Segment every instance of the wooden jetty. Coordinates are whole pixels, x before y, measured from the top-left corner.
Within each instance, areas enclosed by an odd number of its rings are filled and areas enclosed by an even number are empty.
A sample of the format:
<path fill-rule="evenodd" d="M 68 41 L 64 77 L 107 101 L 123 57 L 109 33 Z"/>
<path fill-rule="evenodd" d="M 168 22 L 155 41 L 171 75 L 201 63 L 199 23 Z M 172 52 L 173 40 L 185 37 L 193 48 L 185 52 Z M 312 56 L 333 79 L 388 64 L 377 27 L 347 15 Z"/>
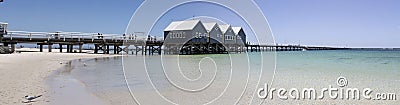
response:
<path fill-rule="evenodd" d="M 99 50 L 104 54 L 110 54 L 112 48 L 114 54 L 118 54 L 124 51 L 128 53 L 129 49 L 127 48 L 133 44 L 136 48 L 136 54 L 141 51 L 145 54 L 145 52 L 150 52 L 152 53 L 157 52 L 161 52 L 162 41 L 151 40 L 149 35 L 148 40 L 140 36 L 130 35 L 105 34 L 95 33 L 68 32 L 36 32 L 14 31 L 10 31 L 2 37 L 1 41 L 5 47 L 11 45 L 11 52 L 15 52 L 15 45 L 18 43 L 30 43 L 39 45 L 40 52 L 43 52 L 43 46 L 48 46 L 48 52 L 52 52 L 53 48 L 53 45 L 58 45 L 61 53 L 65 47 L 67 53 L 71 53 L 75 52 L 78 53 L 82 53 L 83 45 L 85 44 L 94 45 L 94 53 L 100 53 Z M 73 50 L 74 46 L 78 46 L 78 51 Z M 124 48 L 121 46 L 125 46 Z"/>
<path fill-rule="evenodd" d="M 329 47 L 321 47 L 309 46 L 293 45 L 253 45 L 247 44 L 246 47 L 247 51 L 253 52 L 268 51 L 301 51 L 318 50 L 347 50 L 350 48 L 345 48 Z"/>
<path fill-rule="evenodd" d="M 247 51 L 248 52 L 275 51 L 291 51 L 314 50 L 345 50 L 349 48 L 320 47 L 314 47 L 295 45 L 255 45 L 250 44 L 240 45 L 230 45 L 226 48 L 222 45 L 201 45 L 193 44 L 187 45 L 181 48 L 174 48 L 170 46 L 165 45 L 162 39 L 160 40 L 155 40 L 155 37 L 134 34 L 128 35 L 107 34 L 93 33 L 69 32 L 37 32 L 15 31 L 10 31 L 1 38 L 1 42 L 5 46 L 10 46 L 11 52 L 14 52 L 16 47 L 15 45 L 18 43 L 25 43 L 36 44 L 39 46 L 40 52 L 43 52 L 43 46 L 48 46 L 48 52 L 52 52 L 54 46 L 58 46 L 60 52 L 63 52 L 63 49 L 67 49 L 66 53 L 82 53 L 83 46 L 84 44 L 93 45 L 94 53 L 111 54 L 110 51 L 113 50 L 113 54 L 120 54 L 122 51 L 128 54 L 131 50 L 132 54 L 136 54 L 140 53 L 143 55 L 161 54 L 164 50 L 164 53 L 173 50 L 177 50 L 180 52 L 176 54 L 198 54 L 221 53 L 239 53 Z M 74 46 L 78 46 L 78 50 L 73 50 Z M 130 46 L 134 46 L 136 49 L 129 49 Z M 193 50 L 193 48 L 197 48 L 199 50 Z M 214 48 L 211 46 L 217 46 Z M 166 48 L 162 49 L 164 45 L 164 47 Z"/>

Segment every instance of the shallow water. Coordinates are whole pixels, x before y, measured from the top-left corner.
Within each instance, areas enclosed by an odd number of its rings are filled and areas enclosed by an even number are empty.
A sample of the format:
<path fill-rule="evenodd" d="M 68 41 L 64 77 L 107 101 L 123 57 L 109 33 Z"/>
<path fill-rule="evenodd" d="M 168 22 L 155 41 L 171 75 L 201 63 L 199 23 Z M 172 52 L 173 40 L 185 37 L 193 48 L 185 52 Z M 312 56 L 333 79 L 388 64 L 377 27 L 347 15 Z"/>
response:
<path fill-rule="evenodd" d="M 212 102 L 211 104 L 258 104 L 262 101 L 255 93 L 256 89 L 263 87 L 264 83 L 270 83 L 273 72 L 271 69 L 276 64 L 275 77 L 271 87 L 276 88 L 325 88 L 331 85 L 337 88 L 336 79 L 341 76 L 345 77 L 348 81 L 348 85 L 344 88 L 369 88 L 374 89 L 374 92 L 389 92 L 399 94 L 400 82 L 400 51 L 308 51 L 276 52 L 276 63 L 274 53 L 264 52 L 262 57 L 259 53 L 237 54 L 193 55 L 175 56 L 177 55 L 150 56 L 137 56 L 105 58 L 95 59 L 84 61 L 87 66 L 80 64 L 74 64 L 75 68 L 71 72 L 72 76 L 83 83 L 87 89 L 98 97 L 112 104 L 130 104 L 134 103 L 147 104 L 168 104 L 172 103 L 187 104 L 205 104 Z M 327 98 L 319 100 L 282 100 L 274 96 L 274 99 L 266 99 L 263 103 L 280 104 L 385 104 L 399 104 L 400 102 L 396 100 L 349 100 L 337 99 L 335 100 Z M 130 91 L 136 100 L 132 100 Z M 125 80 L 124 73 L 125 73 L 127 82 Z M 129 82 L 129 89 L 126 83 Z M 264 68 L 262 73 L 261 68 Z"/>

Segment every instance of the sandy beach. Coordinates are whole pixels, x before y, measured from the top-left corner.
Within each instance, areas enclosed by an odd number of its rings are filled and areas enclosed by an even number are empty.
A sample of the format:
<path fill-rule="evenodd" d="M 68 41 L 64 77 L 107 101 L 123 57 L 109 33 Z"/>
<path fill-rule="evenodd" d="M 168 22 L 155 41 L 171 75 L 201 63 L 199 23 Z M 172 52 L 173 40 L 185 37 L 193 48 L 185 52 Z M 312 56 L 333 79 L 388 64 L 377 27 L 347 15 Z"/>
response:
<path fill-rule="evenodd" d="M 61 68 L 66 65 L 66 63 L 72 60 L 79 59 L 89 58 L 110 57 L 115 55 L 88 54 L 82 53 L 52 53 L 28 52 L 19 53 L 9 54 L 0 55 L 0 85 L 0 104 L 4 104 L 8 105 L 12 104 L 16 104 L 21 105 L 23 101 L 27 101 L 23 97 L 26 95 L 34 95 L 32 96 L 40 95 L 44 95 L 31 103 L 34 104 L 48 104 L 52 101 L 49 98 L 51 93 L 49 93 L 49 86 L 45 82 L 48 77 L 55 71 Z"/>

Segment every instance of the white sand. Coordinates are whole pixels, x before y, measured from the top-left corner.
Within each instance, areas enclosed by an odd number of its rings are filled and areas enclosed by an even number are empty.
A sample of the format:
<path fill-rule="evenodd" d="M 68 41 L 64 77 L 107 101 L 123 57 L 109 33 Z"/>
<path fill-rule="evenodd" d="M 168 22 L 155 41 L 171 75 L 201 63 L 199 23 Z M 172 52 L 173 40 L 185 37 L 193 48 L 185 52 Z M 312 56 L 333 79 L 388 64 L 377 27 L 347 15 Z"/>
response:
<path fill-rule="evenodd" d="M 71 60 L 85 58 L 107 57 L 114 56 L 112 55 L 89 54 L 75 53 L 51 53 L 29 52 L 23 52 L 25 53 L 8 54 L 0 55 L 0 91 L 0 104 L 7 104 L 5 105 L 14 104 L 23 104 L 24 98 L 22 98 L 26 95 L 44 95 L 36 100 L 35 100 L 34 104 L 48 104 L 50 101 L 48 93 L 49 87 L 45 82 L 46 78 L 54 71 L 64 66 L 66 62 Z M 61 61 L 64 64 L 60 64 Z"/>

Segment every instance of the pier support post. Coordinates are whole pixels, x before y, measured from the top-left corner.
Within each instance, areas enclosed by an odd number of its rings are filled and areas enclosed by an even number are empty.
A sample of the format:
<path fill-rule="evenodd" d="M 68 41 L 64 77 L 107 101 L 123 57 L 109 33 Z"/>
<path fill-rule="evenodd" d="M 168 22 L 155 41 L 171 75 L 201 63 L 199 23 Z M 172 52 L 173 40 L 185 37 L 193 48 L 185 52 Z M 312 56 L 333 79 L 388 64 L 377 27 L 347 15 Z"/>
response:
<path fill-rule="evenodd" d="M 149 46 L 149 55 L 152 55 L 153 51 L 153 46 Z"/>
<path fill-rule="evenodd" d="M 43 53 L 43 44 L 41 44 L 39 45 L 40 49 L 39 47 L 41 53 L 42 51 Z"/>
<path fill-rule="evenodd" d="M 117 49 L 118 51 L 117 45 L 115 45 L 113 46 L 114 50 L 113 49 L 114 54 L 117 54 Z"/>
<path fill-rule="evenodd" d="M 94 46 L 94 53 L 97 54 L 98 52 L 98 44 L 94 44 L 95 48 Z"/>
<path fill-rule="evenodd" d="M 52 52 L 52 44 L 48 44 L 48 52 Z"/>
<path fill-rule="evenodd" d="M 135 51 L 136 55 L 137 55 L 139 48 L 138 46 L 135 46 Z"/>
<path fill-rule="evenodd" d="M 158 49 L 158 54 L 161 55 L 162 51 L 161 47 L 162 49 L 162 46 L 159 46 Z"/>
<path fill-rule="evenodd" d="M 79 44 L 79 53 L 82 53 L 82 48 L 83 44 Z"/>
<path fill-rule="evenodd" d="M 105 54 L 109 54 L 110 49 L 109 51 L 109 45 L 106 45 L 106 47 Z"/>
<path fill-rule="evenodd" d="M 115 44 L 114 46 L 113 44 L 113 54 L 116 54 L 117 49 Z"/>
<path fill-rule="evenodd" d="M 63 50 L 62 46 L 63 48 L 62 44 L 59 44 L 60 53 L 62 53 L 62 48 Z"/>
<path fill-rule="evenodd" d="M 15 43 L 12 43 L 11 46 L 11 53 L 14 53 L 15 51 Z"/>
<path fill-rule="evenodd" d="M 70 53 L 69 50 L 70 45 L 67 44 L 66 47 L 67 45 L 66 50 L 67 51 L 65 52 Z"/>
<path fill-rule="evenodd" d="M 69 48 L 69 52 L 72 53 L 73 51 L 73 45 L 71 44 Z"/>

